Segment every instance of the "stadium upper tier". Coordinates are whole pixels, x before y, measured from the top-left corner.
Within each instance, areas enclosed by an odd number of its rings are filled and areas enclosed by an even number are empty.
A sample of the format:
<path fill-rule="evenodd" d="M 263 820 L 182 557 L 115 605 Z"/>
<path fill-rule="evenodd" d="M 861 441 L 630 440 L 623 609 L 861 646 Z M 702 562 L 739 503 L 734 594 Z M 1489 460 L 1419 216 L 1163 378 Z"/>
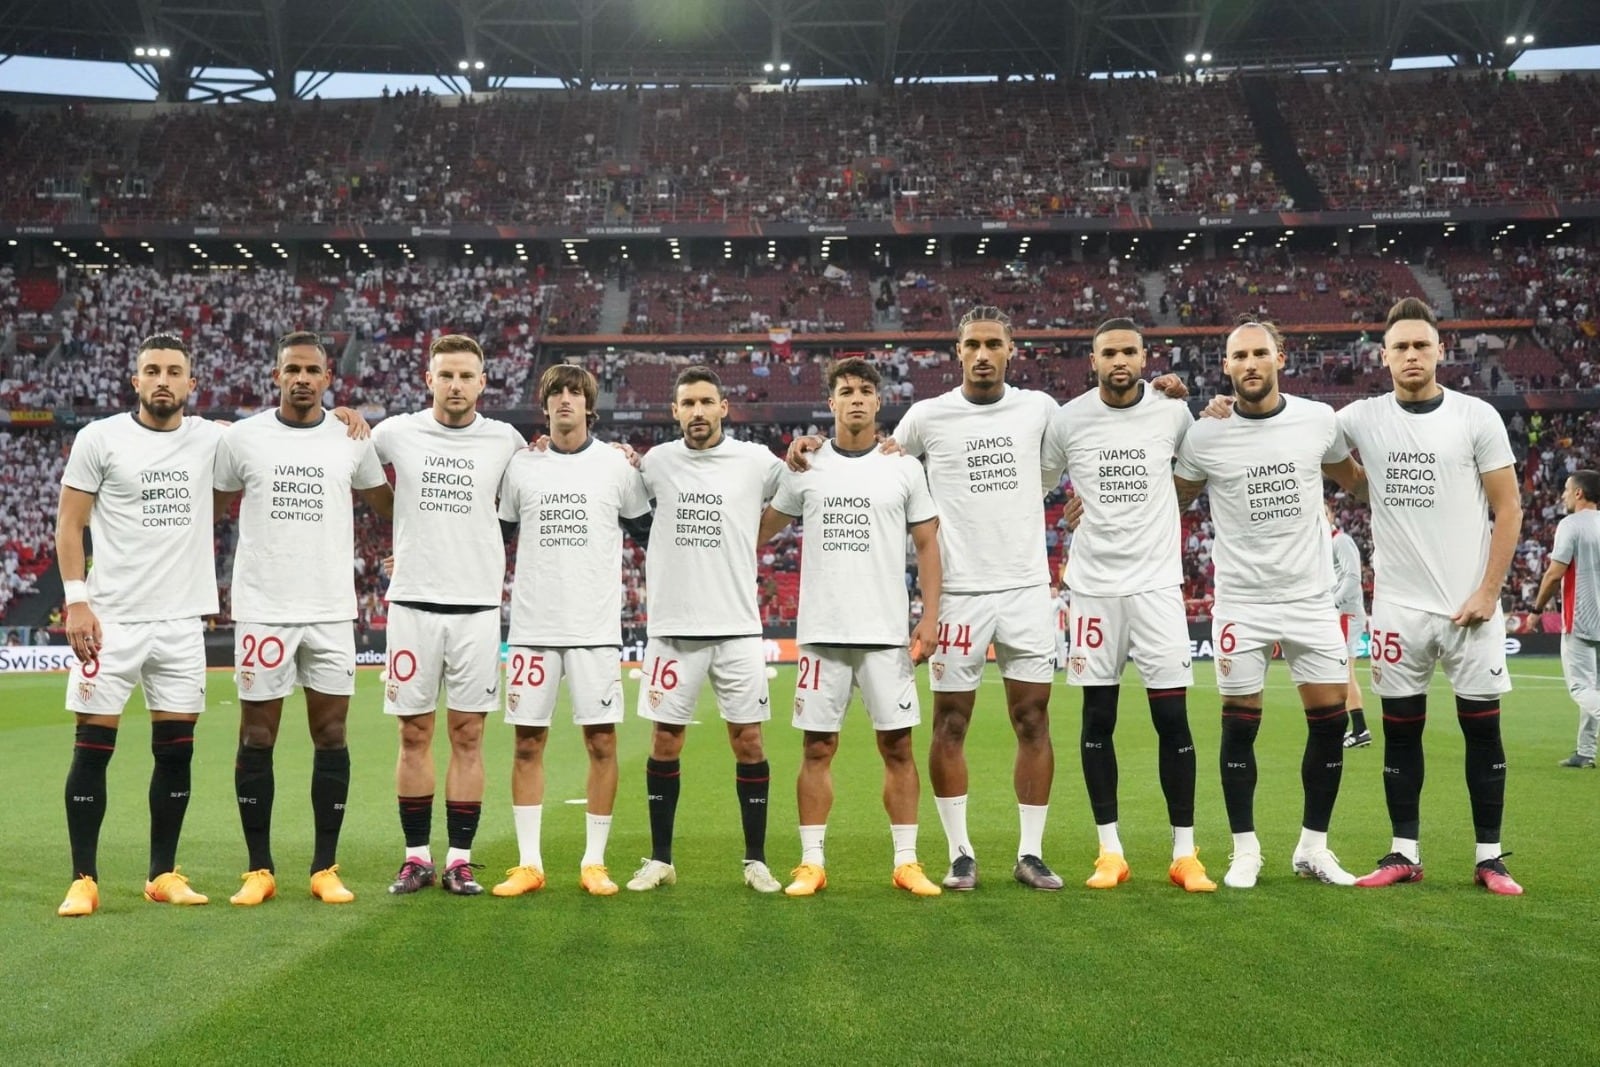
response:
<path fill-rule="evenodd" d="M 1399 74 L 1166 82 L 1150 80 L 973 83 L 769 92 L 726 89 L 524 93 L 474 98 L 404 95 L 376 101 L 148 108 L 29 107 L 0 113 L 0 139 L 9 152 L 0 183 L 0 221 L 18 223 L 143 221 L 206 224 L 597 224 L 882 219 L 1019 219 L 1260 211 L 1300 206 L 1428 208 L 1600 200 L 1600 88 L 1592 76 L 1508 81 L 1493 76 Z"/>

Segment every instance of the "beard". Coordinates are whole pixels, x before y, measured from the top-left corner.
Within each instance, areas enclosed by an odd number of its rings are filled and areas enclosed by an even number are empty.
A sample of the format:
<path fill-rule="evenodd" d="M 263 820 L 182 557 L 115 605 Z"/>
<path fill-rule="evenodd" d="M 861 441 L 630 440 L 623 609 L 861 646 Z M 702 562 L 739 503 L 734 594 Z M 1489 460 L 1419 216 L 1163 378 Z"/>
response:
<path fill-rule="evenodd" d="M 158 419 L 167 419 L 183 410 L 183 402 L 175 399 L 148 400 L 141 396 L 139 401 L 141 409 Z"/>
<path fill-rule="evenodd" d="M 1257 403 L 1264 399 L 1273 390 L 1273 381 L 1263 378 L 1260 382 L 1250 385 L 1240 382 L 1234 383 L 1236 396 L 1250 403 Z"/>

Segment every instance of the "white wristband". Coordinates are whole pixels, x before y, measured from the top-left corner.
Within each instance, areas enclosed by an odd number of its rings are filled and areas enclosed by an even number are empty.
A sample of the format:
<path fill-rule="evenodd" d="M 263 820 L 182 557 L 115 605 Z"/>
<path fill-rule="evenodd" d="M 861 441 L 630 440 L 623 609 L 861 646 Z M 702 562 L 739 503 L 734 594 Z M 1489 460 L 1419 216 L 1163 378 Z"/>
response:
<path fill-rule="evenodd" d="M 65 597 L 65 603 L 70 606 L 77 603 L 83 603 L 88 601 L 87 585 L 85 580 L 66 580 L 63 582 Z"/>

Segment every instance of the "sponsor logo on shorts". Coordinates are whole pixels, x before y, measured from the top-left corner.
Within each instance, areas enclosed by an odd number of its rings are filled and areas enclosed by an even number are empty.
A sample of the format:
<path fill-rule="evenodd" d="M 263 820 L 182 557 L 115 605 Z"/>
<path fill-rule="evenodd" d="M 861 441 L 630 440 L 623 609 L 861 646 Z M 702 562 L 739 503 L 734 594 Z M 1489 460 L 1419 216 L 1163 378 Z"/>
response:
<path fill-rule="evenodd" d="M 86 702 L 91 698 L 96 688 L 95 683 L 86 681 L 80 681 L 77 686 L 77 691 L 79 699 Z"/>
<path fill-rule="evenodd" d="M 903 711 L 908 711 L 911 709 L 912 705 L 910 701 L 898 702 L 899 709 Z"/>
<path fill-rule="evenodd" d="M 1081 675 L 1085 672 L 1087 665 L 1086 657 L 1081 655 L 1075 655 L 1070 658 L 1070 667 L 1072 672 L 1076 675 Z"/>
<path fill-rule="evenodd" d="M 1501 676 L 1504 672 L 1504 668 L 1491 668 L 1489 673 L 1495 677 Z"/>
<path fill-rule="evenodd" d="M 1217 660 L 1217 669 L 1219 674 L 1225 677 L 1229 675 L 1231 670 L 1231 657 L 1219 657 Z"/>
<path fill-rule="evenodd" d="M 646 694 L 647 702 L 652 710 L 658 709 L 661 702 L 664 697 L 664 691 L 657 689 L 649 689 Z"/>
<path fill-rule="evenodd" d="M 251 690 L 255 679 L 255 672 L 247 670 L 241 670 L 238 674 L 239 688 L 246 691 Z"/>
<path fill-rule="evenodd" d="M 930 670 L 934 679 L 942 679 L 945 668 L 943 661 L 934 660 L 930 662 Z"/>
<path fill-rule="evenodd" d="M 1191 659 L 1185 658 L 1181 663 L 1181 667 L 1187 669 L 1191 667 Z"/>

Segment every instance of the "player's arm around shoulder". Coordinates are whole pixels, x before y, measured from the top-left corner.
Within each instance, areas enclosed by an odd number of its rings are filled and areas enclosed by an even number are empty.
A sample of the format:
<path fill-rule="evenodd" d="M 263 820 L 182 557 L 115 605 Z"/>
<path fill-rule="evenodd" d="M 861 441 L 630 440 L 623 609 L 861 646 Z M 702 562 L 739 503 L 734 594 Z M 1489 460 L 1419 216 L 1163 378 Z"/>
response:
<path fill-rule="evenodd" d="M 1206 486 L 1207 474 L 1199 459 L 1200 449 L 1207 439 L 1221 432 L 1226 424 L 1218 419 L 1198 420 L 1186 433 L 1176 452 L 1173 467 L 1173 480 L 1179 503 L 1180 509 L 1186 509 L 1195 501 Z"/>

